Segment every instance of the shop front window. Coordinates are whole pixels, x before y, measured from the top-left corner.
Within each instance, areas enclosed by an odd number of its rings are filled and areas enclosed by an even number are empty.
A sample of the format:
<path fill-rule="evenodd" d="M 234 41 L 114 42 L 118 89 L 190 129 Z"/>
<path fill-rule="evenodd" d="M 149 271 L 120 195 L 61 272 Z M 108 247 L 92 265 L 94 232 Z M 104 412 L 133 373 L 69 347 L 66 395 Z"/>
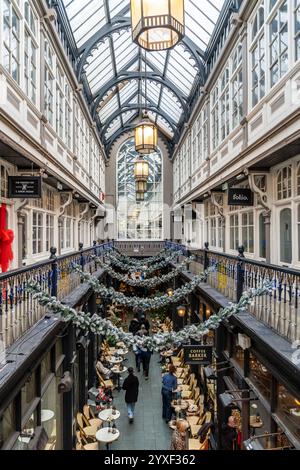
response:
<path fill-rule="evenodd" d="M 25 385 L 22 387 L 21 392 L 21 398 L 22 416 L 28 410 L 36 397 L 36 381 L 35 374 L 32 374 Z"/>
<path fill-rule="evenodd" d="M 35 411 L 31 416 L 24 427 L 23 427 L 21 432 L 17 440 L 12 449 L 12 450 L 16 450 L 20 451 L 24 450 L 28 450 L 30 449 L 30 445 L 32 442 L 34 438 L 37 425 L 37 412 Z"/>
<path fill-rule="evenodd" d="M 264 365 L 257 359 L 253 353 L 250 353 L 249 370 L 249 378 L 255 386 L 268 401 L 272 400 L 271 399 L 271 393 L 272 375 Z"/>
<path fill-rule="evenodd" d="M 244 350 L 235 342 L 233 346 L 232 355 L 232 356 L 242 369 L 244 368 Z"/>
<path fill-rule="evenodd" d="M 14 431 L 15 429 L 15 420 L 14 405 L 12 402 L 4 412 L 0 418 L 0 449 L 1 449 L 6 440 L 7 440 Z"/>
<path fill-rule="evenodd" d="M 298 440 L 300 437 L 300 394 L 297 396 L 292 395 L 283 385 L 279 385 L 278 390 L 278 403 L 276 413 L 278 416 L 287 427 L 296 437 Z"/>
<path fill-rule="evenodd" d="M 61 376 L 63 372 L 59 372 L 56 377 L 53 378 L 48 387 L 41 400 L 41 423 L 46 432 L 48 441 L 46 445 L 45 450 L 58 450 L 62 448 L 61 435 L 61 396 L 57 392 L 57 386 Z"/>

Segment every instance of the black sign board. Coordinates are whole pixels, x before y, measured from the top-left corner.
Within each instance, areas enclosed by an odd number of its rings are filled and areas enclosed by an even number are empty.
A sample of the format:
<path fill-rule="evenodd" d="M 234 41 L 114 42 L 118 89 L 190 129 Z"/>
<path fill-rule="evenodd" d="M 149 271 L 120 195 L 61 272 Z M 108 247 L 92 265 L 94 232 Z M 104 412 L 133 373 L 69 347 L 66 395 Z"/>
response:
<path fill-rule="evenodd" d="M 229 205 L 236 206 L 234 205 L 243 206 L 253 206 L 253 193 L 250 189 L 244 188 L 230 188 L 228 192 L 228 205 Z"/>
<path fill-rule="evenodd" d="M 212 360 L 213 346 L 205 345 L 185 345 L 184 348 L 184 361 L 186 364 L 193 365 L 208 365 L 212 363 Z"/>
<path fill-rule="evenodd" d="M 27 198 L 41 198 L 41 192 L 42 180 L 40 176 L 35 177 L 27 176 L 8 176 L 8 198 L 21 198 L 19 199 Z"/>

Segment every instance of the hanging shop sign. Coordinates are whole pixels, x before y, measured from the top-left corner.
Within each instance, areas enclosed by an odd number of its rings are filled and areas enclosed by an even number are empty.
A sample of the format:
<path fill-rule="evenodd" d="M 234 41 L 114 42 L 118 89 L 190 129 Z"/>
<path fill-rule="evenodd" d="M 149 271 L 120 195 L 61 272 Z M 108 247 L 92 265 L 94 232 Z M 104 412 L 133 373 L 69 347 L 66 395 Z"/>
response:
<path fill-rule="evenodd" d="M 213 346 L 207 345 L 185 345 L 184 348 L 184 361 L 186 364 L 193 365 L 208 365 L 212 363 L 213 355 Z"/>
<path fill-rule="evenodd" d="M 8 198 L 41 198 L 42 190 L 42 178 L 39 176 L 36 177 L 32 176 L 8 176 Z"/>
<path fill-rule="evenodd" d="M 234 205 L 243 206 L 253 206 L 253 193 L 250 189 L 244 188 L 230 188 L 228 191 L 228 205 L 229 205 L 236 206 Z"/>

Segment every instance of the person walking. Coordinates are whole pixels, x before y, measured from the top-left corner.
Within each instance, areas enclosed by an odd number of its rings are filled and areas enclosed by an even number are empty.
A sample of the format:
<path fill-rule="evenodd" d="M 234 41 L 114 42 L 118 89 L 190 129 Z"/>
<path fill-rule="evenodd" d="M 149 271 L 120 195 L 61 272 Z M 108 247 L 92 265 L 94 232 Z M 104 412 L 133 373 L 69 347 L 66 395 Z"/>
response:
<path fill-rule="evenodd" d="M 127 405 L 128 414 L 129 422 L 133 424 L 134 418 L 134 416 L 135 406 L 138 400 L 139 386 L 139 382 L 138 378 L 134 375 L 134 370 L 131 366 L 128 369 L 128 376 L 124 381 L 122 389 L 126 391 L 125 396 L 125 401 Z"/>
<path fill-rule="evenodd" d="M 176 368 L 172 363 L 169 367 L 169 372 L 163 376 L 162 383 L 162 417 L 168 424 L 172 417 L 172 410 L 171 405 L 173 392 L 177 389 L 178 385 L 176 375 L 175 377 Z"/>
<path fill-rule="evenodd" d="M 140 323 L 136 316 L 134 316 L 134 317 L 131 321 L 129 327 L 129 332 L 133 334 L 134 335 L 136 335 L 140 328 Z"/>
<path fill-rule="evenodd" d="M 141 324 L 143 324 L 149 335 L 150 328 L 150 324 L 148 320 L 145 315 L 142 315 L 141 318 Z"/>
<path fill-rule="evenodd" d="M 141 360 L 143 367 L 143 373 L 145 377 L 145 381 L 149 379 L 149 372 L 151 357 L 153 353 L 152 352 L 148 347 L 141 347 Z"/>

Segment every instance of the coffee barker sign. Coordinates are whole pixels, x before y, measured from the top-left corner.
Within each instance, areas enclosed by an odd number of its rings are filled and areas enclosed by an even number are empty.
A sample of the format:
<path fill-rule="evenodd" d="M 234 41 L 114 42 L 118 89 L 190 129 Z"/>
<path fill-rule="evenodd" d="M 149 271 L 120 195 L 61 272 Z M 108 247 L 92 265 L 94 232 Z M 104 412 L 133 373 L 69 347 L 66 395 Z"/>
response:
<path fill-rule="evenodd" d="M 213 349 L 212 346 L 206 345 L 197 345 L 189 346 L 191 345 L 188 345 L 184 346 L 184 361 L 186 364 L 195 365 L 207 365 L 212 363 L 212 353 Z"/>
<path fill-rule="evenodd" d="M 249 206 L 253 206 L 253 193 L 250 189 L 244 188 L 230 188 L 228 192 L 228 205 Z"/>

